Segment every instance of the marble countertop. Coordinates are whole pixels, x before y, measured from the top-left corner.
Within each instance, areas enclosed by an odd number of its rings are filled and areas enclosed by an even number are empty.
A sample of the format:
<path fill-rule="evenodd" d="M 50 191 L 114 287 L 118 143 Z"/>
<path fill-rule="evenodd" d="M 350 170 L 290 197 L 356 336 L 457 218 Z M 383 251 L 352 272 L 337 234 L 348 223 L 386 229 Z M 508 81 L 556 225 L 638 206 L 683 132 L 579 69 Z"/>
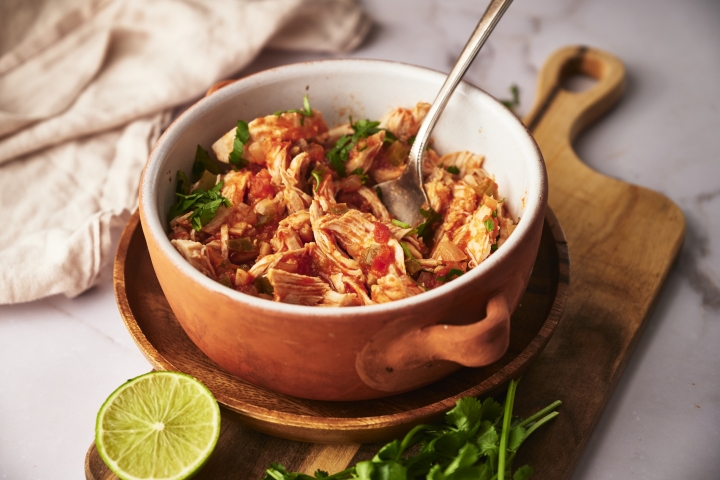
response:
<path fill-rule="evenodd" d="M 574 473 L 573 480 L 686 478 L 717 479 L 720 471 L 720 245 L 720 65 L 720 2 L 709 0 L 633 0 L 547 0 L 542 2 L 515 0 L 465 78 L 499 98 L 508 98 L 510 84 L 520 86 L 520 114 L 531 107 L 538 69 L 551 52 L 564 45 L 583 44 L 607 50 L 625 61 L 629 84 L 621 104 L 579 138 L 575 148 L 582 159 L 601 173 L 663 192 L 681 207 L 687 219 L 687 235 L 680 257 L 673 268 L 632 357 Z M 105 398 L 122 382 L 151 369 L 125 329 L 115 304 L 110 268 L 105 268 L 99 285 L 77 298 L 52 297 L 32 303 L 0 307 L 0 479 L 83 478 L 83 459 L 94 434 L 95 415 Z M 362 2 L 378 23 L 364 45 L 348 56 L 397 60 L 448 72 L 487 3 L 467 0 L 369 0 Z M 237 76 L 282 64 L 327 57 L 323 54 L 295 54 L 267 51 Z"/>

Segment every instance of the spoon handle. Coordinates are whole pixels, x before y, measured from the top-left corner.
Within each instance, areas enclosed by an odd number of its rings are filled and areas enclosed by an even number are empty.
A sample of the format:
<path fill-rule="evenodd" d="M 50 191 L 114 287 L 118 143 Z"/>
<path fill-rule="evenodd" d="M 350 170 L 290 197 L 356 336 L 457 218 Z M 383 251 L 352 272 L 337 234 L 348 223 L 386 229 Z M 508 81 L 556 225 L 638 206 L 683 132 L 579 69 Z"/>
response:
<path fill-rule="evenodd" d="M 491 0 L 491 2 L 459 57 L 455 65 L 445 81 L 420 127 L 410 151 L 408 165 L 403 176 L 410 176 L 413 180 L 422 190 L 424 194 L 421 162 L 431 133 L 440 115 L 444 109 L 451 95 L 490 34 L 504 13 L 512 2 L 512 0 Z"/>

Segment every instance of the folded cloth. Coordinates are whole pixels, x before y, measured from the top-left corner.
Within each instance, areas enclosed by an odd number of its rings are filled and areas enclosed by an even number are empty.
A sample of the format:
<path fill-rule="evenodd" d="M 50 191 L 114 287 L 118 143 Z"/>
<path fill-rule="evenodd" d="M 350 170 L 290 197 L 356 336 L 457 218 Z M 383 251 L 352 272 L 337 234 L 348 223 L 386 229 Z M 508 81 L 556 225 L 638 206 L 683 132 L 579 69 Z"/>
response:
<path fill-rule="evenodd" d="M 28 0 L 18 3 L 17 18 L 0 8 L 0 31 L 17 32 L 21 23 L 36 17 L 36 26 L 26 28 L 24 38 L 0 39 L 14 44 L 10 48 L 0 43 L 0 210 L 4 224 L 0 232 L 0 304 L 24 302 L 59 293 L 74 297 L 94 284 L 102 267 L 111 257 L 111 229 L 125 223 L 136 206 L 140 173 L 152 146 L 171 119 L 173 108 L 197 98 L 214 82 L 228 77 L 250 62 L 263 47 L 337 52 L 351 50 L 362 41 L 371 21 L 352 0 Z"/>

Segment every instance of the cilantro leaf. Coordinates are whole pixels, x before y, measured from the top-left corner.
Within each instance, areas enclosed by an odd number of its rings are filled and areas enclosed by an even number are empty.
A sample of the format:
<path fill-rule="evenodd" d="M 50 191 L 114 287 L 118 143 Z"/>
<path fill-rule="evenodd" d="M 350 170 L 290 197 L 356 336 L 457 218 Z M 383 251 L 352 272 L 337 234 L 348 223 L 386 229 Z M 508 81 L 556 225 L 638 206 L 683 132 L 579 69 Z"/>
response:
<path fill-rule="evenodd" d="M 168 214 L 168 219 L 171 220 L 190 211 L 193 211 L 187 218 L 194 230 L 199 231 L 214 218 L 219 207 L 223 205 L 230 208 L 231 202 L 227 199 L 219 194 L 224 182 L 220 182 L 209 191 L 197 190 L 194 194 L 187 195 L 176 193 L 178 200 L 176 204 L 172 206 Z"/>
<path fill-rule="evenodd" d="M 362 168 L 358 168 L 351 172 L 351 174 L 359 176 L 361 180 L 361 184 L 364 185 L 369 177 L 367 176 L 369 175 L 365 174 Z"/>
<path fill-rule="evenodd" d="M 532 468 L 528 465 L 524 465 L 517 470 L 513 476 L 513 480 L 525 480 L 529 479 L 534 472 Z"/>
<path fill-rule="evenodd" d="M 416 232 L 418 237 L 423 239 L 423 241 L 427 244 L 430 240 L 432 236 L 432 224 L 442 221 L 442 216 L 436 212 L 431 208 L 425 210 L 421 208 L 419 213 L 427 220 L 416 227 Z"/>
<path fill-rule="evenodd" d="M 349 152 L 352 147 L 352 138 L 344 135 L 336 141 L 335 146 L 326 153 L 326 157 L 329 161 L 332 169 L 337 172 L 340 177 L 346 177 L 346 172 L 345 164 L 347 161 L 349 156 Z"/>
<path fill-rule="evenodd" d="M 437 277 L 437 280 L 440 281 L 445 282 L 450 281 L 453 277 L 457 277 L 462 276 L 464 272 L 462 270 L 456 269 L 450 269 L 450 270 L 446 275 Z"/>
<path fill-rule="evenodd" d="M 488 398 L 483 401 L 482 406 L 482 414 L 481 421 L 489 421 L 494 423 L 502 415 L 503 411 L 502 405 L 495 401 L 491 398 Z"/>
<path fill-rule="evenodd" d="M 353 123 L 351 116 L 350 119 L 350 125 L 354 133 L 351 137 L 344 135 L 337 140 L 335 145 L 326 153 L 326 157 L 329 161 L 333 169 L 337 172 L 340 177 L 344 177 L 347 175 L 345 165 L 349 158 L 350 151 L 354 148 L 358 141 L 379 132 L 378 126 L 381 122 L 364 119 Z"/>
<path fill-rule="evenodd" d="M 382 202 L 383 200 L 383 196 L 382 191 L 379 186 L 378 188 L 377 185 L 375 190 L 379 200 Z"/>
<path fill-rule="evenodd" d="M 475 441 L 479 448 L 481 454 L 487 456 L 492 453 L 496 453 L 498 447 L 499 437 L 496 429 L 490 421 L 482 421 L 476 435 Z"/>
<path fill-rule="evenodd" d="M 301 115 L 300 122 L 301 126 L 304 126 L 304 117 L 311 117 L 313 114 L 309 101 L 309 96 L 307 93 L 303 98 L 303 109 L 296 109 L 284 110 L 273 112 L 278 117 L 285 113 L 296 113 Z"/>
<path fill-rule="evenodd" d="M 501 102 L 509 109 L 515 113 L 515 108 L 519 106 L 520 101 L 519 100 L 519 87 L 514 83 L 509 89 L 511 93 L 512 97 L 510 100 L 502 100 Z"/>
<path fill-rule="evenodd" d="M 459 168 L 457 166 L 451 165 L 446 168 L 446 171 L 454 175 L 458 175 L 460 172 Z"/>
<path fill-rule="evenodd" d="M 210 157 L 207 151 L 203 149 L 200 145 L 197 145 L 195 157 L 192 169 L 193 181 L 198 181 L 203 175 L 205 171 L 207 171 L 215 175 L 220 174 L 220 168 Z"/>
<path fill-rule="evenodd" d="M 248 161 L 242 158 L 244 146 L 248 141 L 250 137 L 248 123 L 242 120 L 238 120 L 236 130 L 236 134 L 233 143 L 233 150 L 229 156 L 229 162 L 234 165 L 240 168 L 245 167 L 248 163 Z"/>
<path fill-rule="evenodd" d="M 186 176 L 184 172 L 179 169 L 176 174 L 176 193 L 179 193 L 185 195 L 189 194 L 191 189 L 191 185 Z"/>
<path fill-rule="evenodd" d="M 386 129 L 385 130 L 385 136 L 384 143 L 388 144 L 396 142 L 398 139 L 392 132 Z"/>
<path fill-rule="evenodd" d="M 446 422 L 451 425 L 455 426 L 456 430 L 469 430 L 480 421 L 482 410 L 482 404 L 474 397 L 466 397 L 458 400 L 455 407 L 446 413 Z"/>

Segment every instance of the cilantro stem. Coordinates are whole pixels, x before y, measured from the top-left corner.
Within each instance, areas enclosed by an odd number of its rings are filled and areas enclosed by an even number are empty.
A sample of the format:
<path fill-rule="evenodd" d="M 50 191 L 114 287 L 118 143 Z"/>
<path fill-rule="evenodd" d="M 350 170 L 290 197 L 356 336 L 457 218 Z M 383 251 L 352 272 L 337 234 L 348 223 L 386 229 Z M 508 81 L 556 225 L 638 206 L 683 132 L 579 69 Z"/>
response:
<path fill-rule="evenodd" d="M 415 435 L 420 431 L 427 430 L 436 429 L 437 427 L 436 425 L 420 424 L 415 427 L 410 431 L 406 435 L 403 439 L 400 446 L 398 455 L 398 459 L 407 448 L 414 443 L 412 440 Z"/>
<path fill-rule="evenodd" d="M 542 417 L 548 413 L 553 411 L 557 409 L 562 403 L 559 399 L 526 419 L 515 427 L 524 427 L 530 423 L 535 422 L 537 419 Z"/>
<path fill-rule="evenodd" d="M 505 480 L 505 476 L 507 449 L 508 438 L 509 436 L 514 398 L 518 382 L 511 379 L 508 389 L 505 401 L 502 430 L 500 440 L 498 462 L 498 480 Z"/>
<path fill-rule="evenodd" d="M 528 429 L 525 434 L 525 439 L 532 433 L 541 426 L 559 415 L 559 412 L 553 412 L 539 420 Z"/>

